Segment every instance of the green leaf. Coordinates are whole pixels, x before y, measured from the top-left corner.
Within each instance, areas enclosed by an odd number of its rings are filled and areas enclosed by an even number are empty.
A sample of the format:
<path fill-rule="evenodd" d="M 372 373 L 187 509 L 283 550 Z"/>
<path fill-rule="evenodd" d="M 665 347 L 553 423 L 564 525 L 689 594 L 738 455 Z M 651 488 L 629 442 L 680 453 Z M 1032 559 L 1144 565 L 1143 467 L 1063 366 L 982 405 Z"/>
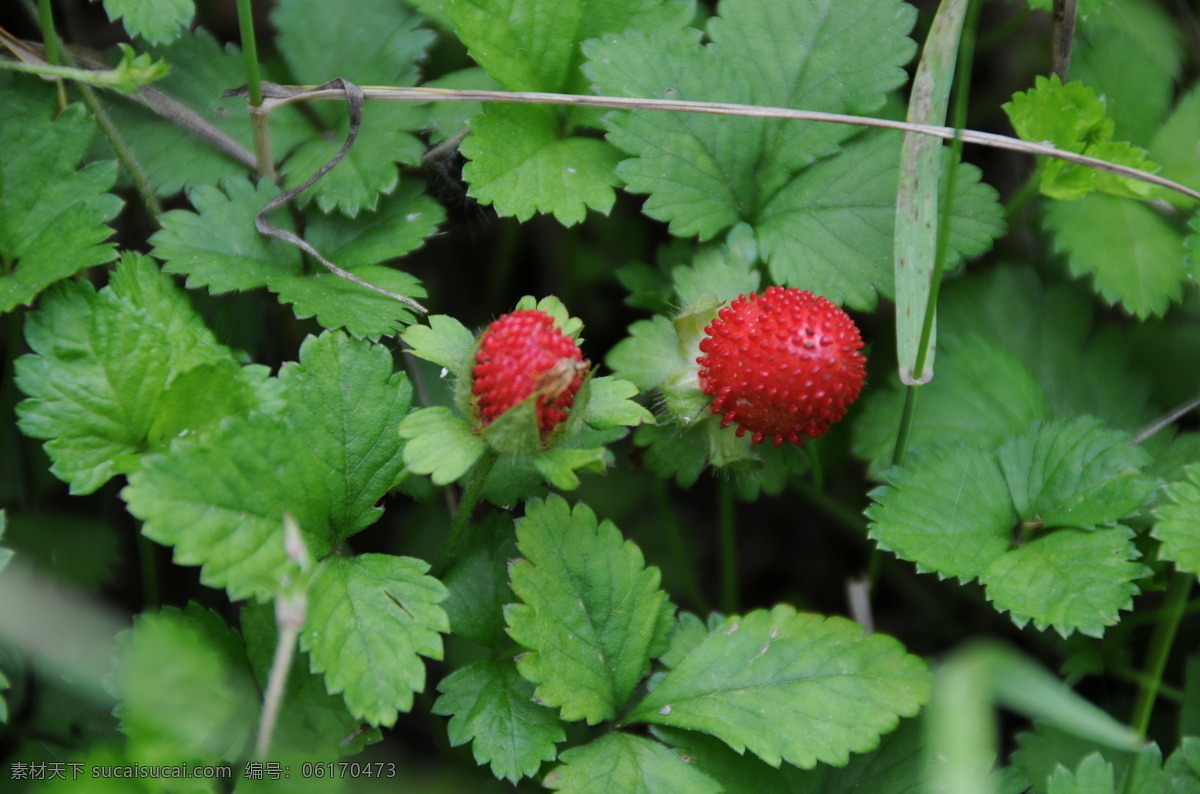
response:
<path fill-rule="evenodd" d="M 427 319 L 428 325 L 411 325 L 401 336 L 402 340 L 412 348 L 411 354 L 441 366 L 449 372 L 463 377 L 473 364 L 471 360 L 476 344 L 475 335 L 455 318 L 443 315 L 430 315 Z"/>
<path fill-rule="evenodd" d="M 598 791 L 618 791 L 633 794 L 675 794 L 682 791 L 691 794 L 718 794 L 722 787 L 665 746 L 649 739 L 620 732 L 613 732 L 561 754 L 562 764 L 546 775 L 543 784 L 548 788 L 568 794 L 587 794 Z"/>
<path fill-rule="evenodd" d="M 261 235 L 255 227 L 254 218 L 264 205 L 278 194 L 278 189 L 266 181 L 256 187 L 245 179 L 229 178 L 222 181 L 220 189 L 201 184 L 189 190 L 188 197 L 196 211 L 172 210 L 162 215 L 161 229 L 150 238 L 154 256 L 163 261 L 165 272 L 186 275 L 188 288 L 207 287 L 214 294 L 253 289 L 265 286 L 276 276 L 301 273 L 301 256 L 299 250 L 278 240 Z M 291 230 L 282 214 L 272 222 Z"/>
<path fill-rule="evenodd" d="M 719 247 L 708 247 L 699 252 L 692 264 L 675 267 L 671 273 L 679 303 L 684 307 L 682 313 L 699 312 L 717 307 L 743 294 L 758 290 L 762 275 L 753 267 L 758 257 L 757 246 L 752 228 L 746 224 L 737 224 L 729 233 L 726 243 Z"/>
<path fill-rule="evenodd" d="M 612 348 L 605 360 L 608 367 L 613 370 L 617 377 L 632 383 L 640 390 L 647 391 L 659 387 L 666 380 L 688 366 L 675 328 L 667 317 L 657 314 L 650 319 L 637 321 L 628 330 L 629 335 Z"/>
<path fill-rule="evenodd" d="M 140 37 L 151 43 L 164 44 L 173 41 L 191 24 L 195 10 L 193 0 L 104 0 L 104 6 L 110 20 L 123 19 L 125 29 L 131 36 Z"/>
<path fill-rule="evenodd" d="M 594 513 L 582 503 L 572 510 L 562 497 L 552 496 L 544 501 L 528 501 L 525 517 L 517 522 L 517 546 L 523 558 L 512 562 L 509 570 L 513 591 L 523 603 L 506 607 L 505 615 L 511 637 L 530 651 L 518 658 L 518 671 L 537 685 L 536 696 L 541 703 L 561 710 L 563 720 L 585 719 L 591 725 L 616 716 L 648 671 L 653 650 L 664 641 L 673 609 L 659 585 L 659 570 L 645 566 L 641 552 L 633 543 L 625 540 L 612 522 L 598 522 Z"/>
<path fill-rule="evenodd" d="M 1200 139 L 1200 84 L 1196 84 L 1179 99 L 1171 113 L 1156 132 L 1149 147 L 1154 159 L 1162 165 L 1162 175 L 1185 185 L 1200 185 L 1200 161 L 1195 156 L 1195 142 Z M 1193 200 L 1170 191 L 1164 191 L 1164 198 L 1179 206 L 1191 207 Z"/>
<path fill-rule="evenodd" d="M 1138 591 L 1135 581 L 1149 573 L 1145 567 L 1133 561 L 1141 556 L 1132 542 L 1133 532 L 1126 527 L 1116 526 L 1088 532 L 1072 528 L 1064 528 L 1039 536 L 1000 556 L 979 576 L 997 610 L 1009 611 L 1018 627 L 1032 620 L 1039 631 L 1051 626 L 1064 638 L 1075 630 L 1093 637 L 1102 637 L 1105 628 L 1117 623 L 1119 610 L 1132 609 L 1132 598 Z"/>
<path fill-rule="evenodd" d="M 311 218 L 306 231 L 308 241 L 327 258 L 353 273 L 359 267 L 378 264 L 404 255 L 420 247 L 444 219 L 445 212 L 441 205 L 422 192 L 422 184 L 416 180 L 406 180 L 392 194 L 383 197 L 373 214 L 360 214 L 353 223 L 335 215 L 316 215 Z"/>
<path fill-rule="evenodd" d="M 114 233 L 107 224 L 119 211 L 123 202 L 108 191 L 117 178 L 114 162 L 93 162 L 80 168 L 81 161 L 93 134 L 93 124 L 81 106 L 73 105 L 53 120 L 39 107 L 30 107 L 22 114 L 22 102 L 16 98 L 20 84 L 0 83 L 0 102 L 8 109 L 0 121 L 0 150 L 18 154 L 0 159 L 0 312 L 6 312 L 21 304 L 29 304 L 44 288 L 85 268 L 111 261 L 115 256 L 115 244 L 106 241 Z"/>
<path fill-rule="evenodd" d="M 616 200 L 614 186 L 619 183 L 613 171 L 620 159 L 619 153 L 603 141 L 579 137 L 561 137 L 555 107 L 492 105 L 471 120 L 472 135 L 463 142 L 460 150 L 470 161 L 463 167 L 463 179 L 471 185 L 470 194 L 482 203 L 493 205 L 498 213 L 525 221 L 538 212 L 552 214 L 566 227 L 581 222 L 590 208 L 607 215 Z"/>
<path fill-rule="evenodd" d="M 622 426 L 634 426 L 646 423 L 654 424 L 654 417 L 648 410 L 630 399 L 639 393 L 637 386 L 628 381 L 609 376 L 591 378 L 589 399 L 583 414 L 583 421 L 594 428 L 602 430 Z"/>
<path fill-rule="evenodd" d="M 191 602 L 185 610 L 169 607 L 157 613 L 145 613 L 136 617 L 134 627 L 120 638 L 121 657 L 112 684 L 119 701 L 116 712 L 129 744 L 130 755 L 144 763 L 178 763 L 182 760 L 213 762 L 239 759 L 252 734 L 257 708 L 257 698 L 238 635 L 215 613 Z"/>
<path fill-rule="evenodd" d="M 283 365 L 278 378 L 284 384 L 289 422 L 306 432 L 307 443 L 318 464 L 321 478 L 326 482 L 334 507 L 331 519 L 338 532 L 335 544 L 375 522 L 383 511 L 375 504 L 390 488 L 404 466 L 401 456 L 402 442 L 395 430 L 411 406 L 412 388 L 406 375 L 393 372 L 393 361 L 385 347 L 351 339 L 340 333 L 328 332 L 318 337 L 308 337 L 301 346 L 298 362 Z"/>
<path fill-rule="evenodd" d="M 521 678 L 512 662 L 484 660 L 461 668 L 442 680 L 438 687 L 441 695 L 433 706 L 433 713 L 452 717 L 447 728 L 451 747 L 471 742 L 476 763 L 489 763 L 496 778 L 507 779 L 514 784 L 522 777 L 535 775 L 543 762 L 553 760 L 557 753 L 555 744 L 566 739 L 565 732 L 554 711 L 534 701 L 534 685 Z"/>
<path fill-rule="evenodd" d="M 194 366 L 175 378 L 163 392 L 148 432 L 148 441 L 155 448 L 162 448 L 175 438 L 215 427 L 227 416 L 247 413 L 263 406 L 262 392 L 267 389 L 268 368 L 254 365 L 243 368 L 231 359 L 219 359 Z"/>
<path fill-rule="evenodd" d="M 791 606 L 779 605 L 769 611 L 761 610 L 728 618 L 671 669 L 626 719 L 711 733 L 741 754 L 746 748 L 776 768 L 783 761 L 808 769 L 821 762 L 844 766 L 851 752 L 863 752 L 878 747 L 880 734 L 894 729 L 900 716 L 913 716 L 928 698 L 932 681 L 922 660 L 907 654 L 896 640 L 881 634 L 866 635 L 862 627 L 842 618 L 797 613 Z"/>
<path fill-rule="evenodd" d="M 400 437 L 407 440 L 403 452 L 404 465 L 416 474 L 430 474 L 436 485 L 445 485 L 457 480 L 465 474 L 487 450 L 487 443 L 472 430 L 469 424 L 448 407 L 439 406 L 415 410 L 401 422 L 398 429 Z"/>
<path fill-rule="evenodd" d="M 1073 527 L 1086 529 L 1130 515 L 1149 499 L 1156 481 L 1140 472 L 1150 463 L 1150 456 L 1140 447 L 1132 446 L 1130 437 L 1125 433 L 1105 429 L 1098 419 L 1083 417 L 1070 422 L 1037 422 L 1023 435 L 1013 439 L 998 451 L 998 459 L 1005 476 L 1015 509 L 1022 521 L 1038 521 L 1046 527 Z"/>
<path fill-rule="evenodd" d="M 508 583 L 508 561 L 517 556 L 512 519 L 506 512 L 496 511 L 487 514 L 482 520 L 469 524 L 467 540 L 462 544 L 465 550 L 441 579 L 449 591 L 444 605 L 454 634 L 494 649 L 499 649 L 508 643 L 502 606 L 513 601 L 514 597 Z"/>
<path fill-rule="evenodd" d="M 437 660 L 442 659 L 442 633 L 449 632 L 449 620 L 439 604 L 446 596 L 445 586 L 425 574 L 429 565 L 416 559 L 378 554 L 363 554 L 351 558 L 334 556 L 312 589 L 307 621 L 300 640 L 302 648 L 309 653 L 313 672 L 324 673 L 330 694 L 343 693 L 349 712 L 371 724 L 392 726 L 399 712 L 412 709 L 413 693 L 425 690 L 425 669 L 418 655 Z"/>
<path fill-rule="evenodd" d="M 1162 556 L 1174 561 L 1179 570 L 1200 574 L 1200 465 L 1194 464 L 1184 468 L 1184 478 L 1170 484 L 1166 488 L 1166 500 L 1155 509 L 1157 520 L 1152 534 L 1163 543 Z"/>
<path fill-rule="evenodd" d="M 281 707 L 272 742 L 271 754 L 273 759 L 292 759 L 303 762 L 358 754 L 366 744 L 380 741 L 378 729 L 364 730 L 361 722 L 347 711 L 343 698 L 327 693 L 323 676 L 311 673 L 308 655 L 297 650 L 288 674 Z M 246 647 L 246 654 L 261 690 L 265 692 L 280 634 L 273 605 L 251 603 L 240 610 L 240 624 Z"/>
<path fill-rule="evenodd" d="M 1117 304 L 1139 319 L 1164 314 L 1171 303 L 1179 301 L 1183 293 L 1183 283 L 1188 274 L 1184 259 L 1183 237 L 1172 225 L 1146 205 L 1103 195 L 1092 195 L 1074 202 L 1056 202 L 1046 208 L 1045 222 L 1054 235 L 1055 249 L 1066 254 L 1071 273 L 1078 278 L 1090 274 L 1094 277 L 1094 290 L 1110 303 Z"/>
<path fill-rule="evenodd" d="M 286 274 L 273 277 L 268 287 L 277 293 L 280 302 L 290 304 L 298 318 L 315 317 L 320 325 L 327 328 L 344 328 L 353 335 L 373 338 L 392 334 L 414 320 L 413 308 L 387 295 L 368 289 L 323 269 L 304 276 Z M 410 298 L 424 298 L 426 293 L 419 281 L 407 273 L 383 266 L 365 265 L 349 270 L 352 274 L 369 283 Z"/>
<path fill-rule="evenodd" d="M 210 586 L 227 588 L 232 599 L 271 597 L 289 563 L 284 551 L 283 518 L 285 511 L 295 519 L 312 556 L 320 559 L 334 547 L 331 517 L 335 510 L 325 467 L 318 464 L 309 446 L 315 440 L 277 416 L 256 413 L 228 418 L 217 430 L 175 441 L 165 452 L 147 455 L 121 494 L 132 513 L 143 521 L 143 534 L 155 541 L 174 546 L 174 561 L 182 565 L 202 565 L 200 581 Z"/>

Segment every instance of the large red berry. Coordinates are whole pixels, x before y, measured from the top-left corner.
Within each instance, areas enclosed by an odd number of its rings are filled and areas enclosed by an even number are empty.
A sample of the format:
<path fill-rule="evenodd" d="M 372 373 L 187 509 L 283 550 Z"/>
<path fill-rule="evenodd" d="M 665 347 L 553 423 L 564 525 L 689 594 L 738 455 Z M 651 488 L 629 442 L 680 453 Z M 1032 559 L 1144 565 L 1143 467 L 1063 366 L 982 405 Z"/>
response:
<path fill-rule="evenodd" d="M 479 340 L 472 376 L 473 401 L 480 427 L 486 426 L 507 410 L 536 393 L 536 408 L 539 430 L 543 439 L 567 418 L 567 412 L 583 382 L 587 367 L 577 343 L 558 328 L 550 316 L 539 310 L 520 310 L 502 316 L 486 328 Z"/>
<path fill-rule="evenodd" d="M 777 447 L 785 441 L 800 444 L 804 438 L 818 438 L 844 416 L 848 405 L 858 398 L 865 379 L 865 359 L 861 354 L 862 336 L 851 318 L 827 299 L 799 289 L 771 286 L 760 296 L 755 293 L 743 295 L 726 306 L 707 327 L 699 348 L 704 355 L 698 358 L 700 387 L 713 398 L 712 412 L 721 415 L 723 428 L 736 423 L 738 437 L 750 431 L 755 444 L 771 437 Z"/>

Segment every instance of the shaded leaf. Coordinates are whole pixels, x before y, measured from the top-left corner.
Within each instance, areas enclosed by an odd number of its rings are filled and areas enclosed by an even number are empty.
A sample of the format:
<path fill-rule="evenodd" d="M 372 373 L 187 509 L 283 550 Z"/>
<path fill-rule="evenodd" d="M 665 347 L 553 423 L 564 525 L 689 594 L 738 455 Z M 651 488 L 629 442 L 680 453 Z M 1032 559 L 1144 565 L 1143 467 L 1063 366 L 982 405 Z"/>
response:
<path fill-rule="evenodd" d="M 597 791 L 619 791 L 631 794 L 675 794 L 682 791 L 691 794 L 716 794 L 722 790 L 721 786 L 660 743 L 641 737 L 615 731 L 563 753 L 561 757 L 562 764 L 546 775 L 543 784 L 548 788 L 569 794 L 586 794 Z"/>

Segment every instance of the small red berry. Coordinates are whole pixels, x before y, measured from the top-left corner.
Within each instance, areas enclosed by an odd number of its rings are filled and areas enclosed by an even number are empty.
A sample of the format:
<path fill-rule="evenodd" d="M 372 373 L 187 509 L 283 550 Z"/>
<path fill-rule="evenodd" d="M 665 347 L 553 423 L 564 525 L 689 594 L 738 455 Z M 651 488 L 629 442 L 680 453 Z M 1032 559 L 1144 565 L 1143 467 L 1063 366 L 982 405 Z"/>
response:
<path fill-rule="evenodd" d="M 507 410 L 536 393 L 536 410 L 540 435 L 543 439 L 567 418 L 567 412 L 583 382 L 588 366 L 577 343 L 559 329 L 548 314 L 537 310 L 520 310 L 502 316 L 488 326 L 480 337 L 472 373 L 472 394 L 479 427 L 485 427 Z"/>
<path fill-rule="evenodd" d="M 700 342 L 699 379 L 703 392 L 713 397 L 712 412 L 722 416 L 722 427 L 736 423 L 738 437 L 750 430 L 754 444 L 771 437 L 776 447 L 786 441 L 800 445 L 804 438 L 818 438 L 845 415 L 847 407 L 857 399 L 865 380 L 865 358 L 861 355 L 862 337 L 851 317 L 827 299 L 799 289 L 770 286 L 761 294 L 742 295 L 725 307 L 705 329 L 705 338 Z"/>

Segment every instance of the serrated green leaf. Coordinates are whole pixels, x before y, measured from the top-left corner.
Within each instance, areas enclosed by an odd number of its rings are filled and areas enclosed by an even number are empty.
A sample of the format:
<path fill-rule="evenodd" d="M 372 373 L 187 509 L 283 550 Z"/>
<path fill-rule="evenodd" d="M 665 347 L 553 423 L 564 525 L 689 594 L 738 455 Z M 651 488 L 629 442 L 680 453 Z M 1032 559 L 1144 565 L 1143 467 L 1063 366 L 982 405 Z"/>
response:
<path fill-rule="evenodd" d="M 1141 473 L 1151 459 L 1142 447 L 1132 446 L 1128 434 L 1105 429 L 1099 419 L 1082 417 L 1073 421 L 1037 422 L 1024 434 L 1011 440 L 998 451 L 998 458 L 1018 515 L 1022 521 L 1037 521 L 1047 527 L 1072 527 L 1089 529 L 1127 516 L 1148 500 L 1155 486 L 1155 480 Z"/>
<path fill-rule="evenodd" d="M 177 763 L 184 759 L 210 762 L 239 759 L 254 727 L 257 699 L 238 636 L 214 613 L 191 602 L 185 610 L 168 607 L 159 612 L 138 615 L 134 627 L 120 639 L 121 659 L 112 683 L 119 702 L 116 712 L 129 743 L 130 755 L 145 763 Z"/>
<path fill-rule="evenodd" d="M 555 745 L 566 738 L 565 732 L 554 711 L 535 702 L 533 684 L 521 678 L 512 662 L 484 660 L 461 668 L 442 680 L 438 687 L 441 695 L 433 706 L 433 713 L 452 717 L 447 728 L 451 747 L 471 742 L 476 763 L 490 765 L 494 776 L 515 783 L 521 778 L 535 775 L 543 762 L 554 760 L 557 753 Z"/>
<path fill-rule="evenodd" d="M 1098 752 L 1085 758 L 1074 772 L 1062 766 L 1058 767 L 1049 779 L 1048 794 L 1108 794 L 1116 791 L 1115 784 L 1114 769 Z"/>
<path fill-rule="evenodd" d="M 345 269 L 353 271 L 362 266 L 379 264 L 391 259 L 400 257 L 420 247 L 444 219 L 445 212 L 441 205 L 423 193 L 423 184 L 417 180 L 406 180 L 390 195 L 382 197 L 376 210 L 370 214 L 360 214 L 353 223 L 335 215 L 314 215 L 306 229 L 308 241 L 327 258 Z"/>
<path fill-rule="evenodd" d="M 164 213 L 161 219 L 161 229 L 150 238 L 153 255 L 163 261 L 165 272 L 186 275 L 189 288 L 206 287 L 214 294 L 259 288 L 267 285 L 274 276 L 301 273 L 301 256 L 299 250 L 278 240 L 261 235 L 255 227 L 254 218 L 264 205 L 280 192 L 275 186 L 265 182 L 256 187 L 244 178 L 226 178 L 219 188 L 199 184 L 188 191 L 188 198 L 197 211 L 175 210 Z M 272 220 L 286 230 L 291 228 L 282 212 Z"/>
<path fill-rule="evenodd" d="M 543 784 L 548 788 L 568 794 L 586 794 L 597 791 L 618 791 L 633 794 L 676 794 L 681 791 L 690 794 L 718 794 L 722 787 L 665 746 L 652 740 L 615 731 L 585 745 L 573 748 L 561 754 L 562 764 L 546 775 Z"/>
<path fill-rule="evenodd" d="M 104 7 L 111 21 L 122 20 L 126 30 L 131 36 L 140 37 L 153 44 L 164 44 L 173 41 L 190 25 L 195 11 L 193 0 L 104 0 Z"/>
<path fill-rule="evenodd" d="M 762 276 L 753 266 L 757 260 L 757 247 L 752 228 L 746 224 L 739 224 L 729 232 L 727 244 L 718 248 L 708 248 L 701 251 L 691 265 L 675 267 L 671 273 L 680 305 L 684 307 L 684 312 L 704 310 L 719 306 L 743 294 L 758 290 Z"/>
<path fill-rule="evenodd" d="M 939 348 L 939 365 L 936 378 L 921 388 L 921 400 L 912 424 L 909 447 L 919 448 L 946 441 L 970 438 L 975 446 L 990 447 L 1027 428 L 1031 422 L 1048 416 L 1050 410 L 1041 386 L 1020 361 L 997 342 L 972 334 L 961 336 L 953 335 L 953 325 L 946 321 Z M 852 427 L 854 452 L 869 462 L 871 476 L 879 478 L 891 463 L 904 395 L 899 379 L 893 376 L 885 389 L 874 390 L 863 397 L 860 416 Z"/>
<path fill-rule="evenodd" d="M 602 472 L 612 460 L 603 449 L 550 449 L 533 456 L 532 460 L 534 467 L 550 485 L 561 490 L 573 490 L 579 486 L 580 481 L 576 471 Z"/>
<path fill-rule="evenodd" d="M 688 362 L 684 359 L 678 335 L 671 321 L 662 315 L 656 315 L 650 319 L 637 321 L 629 329 L 629 335 L 612 348 L 605 360 L 608 367 L 613 370 L 617 377 L 633 383 L 637 388 L 646 391 L 657 388 L 668 378 L 687 367 Z"/>
<path fill-rule="evenodd" d="M 1104 195 L 1091 195 L 1074 202 L 1055 202 L 1046 209 L 1045 223 L 1054 234 L 1055 248 L 1066 255 L 1071 272 L 1077 277 L 1093 275 L 1095 291 L 1111 304 L 1120 303 L 1124 309 L 1139 319 L 1164 314 L 1172 302 L 1177 302 L 1182 297 L 1184 280 L 1188 274 L 1184 259 L 1183 236 L 1170 224 L 1147 205 Z"/>
<path fill-rule="evenodd" d="M 505 616 L 511 637 L 530 651 L 518 658 L 518 671 L 535 684 L 538 701 L 561 710 L 563 720 L 585 719 L 590 725 L 614 717 L 631 697 L 638 683 L 649 671 L 650 652 L 668 632 L 671 609 L 665 593 L 659 587 L 659 570 L 646 566 L 639 548 L 623 538 L 611 521 L 598 522 L 594 513 L 582 503 L 572 510 L 562 497 L 552 496 L 544 501 L 528 501 L 525 517 L 517 522 L 517 546 L 523 558 L 513 562 L 509 569 L 513 592 L 524 602 L 506 607 Z"/>
<path fill-rule="evenodd" d="M 268 368 L 255 365 L 243 368 L 231 359 L 220 359 L 197 365 L 176 377 L 163 392 L 148 432 L 148 441 L 155 447 L 163 447 L 173 439 L 214 427 L 227 416 L 247 413 L 262 406 L 261 391 L 269 374 Z"/>
<path fill-rule="evenodd" d="M 1179 569 L 1200 574 L 1200 465 L 1193 464 L 1184 468 L 1184 478 L 1167 485 L 1166 500 L 1156 508 L 1157 521 L 1152 534 L 1163 543 L 1162 555 L 1174 561 Z"/>
<path fill-rule="evenodd" d="M 232 598 L 269 597 L 276 591 L 278 579 L 290 564 L 284 552 L 283 517 L 285 511 L 295 519 L 311 554 L 320 559 L 333 548 L 331 517 L 335 508 L 324 468 L 315 461 L 309 445 L 313 440 L 278 417 L 259 413 L 230 417 L 217 430 L 175 441 L 166 451 L 146 456 L 122 493 L 131 513 L 143 520 L 143 534 L 155 541 L 174 546 L 174 561 L 182 565 L 202 565 L 201 581 L 210 586 L 227 588 Z"/>
<path fill-rule="evenodd" d="M 414 692 L 424 691 L 425 671 L 419 655 L 438 660 L 442 658 L 442 633 L 449 632 L 449 620 L 439 604 L 447 597 L 444 585 L 426 574 L 429 564 L 416 559 L 378 554 L 363 554 L 351 558 L 335 556 L 311 589 L 308 617 L 299 642 L 310 655 L 312 671 L 324 673 L 330 694 L 343 693 L 349 712 L 373 725 L 393 725 L 399 712 L 411 710 Z"/>
<path fill-rule="evenodd" d="M 694 484 L 707 464 L 709 448 L 708 423 L 704 421 L 687 428 L 664 424 L 658 426 L 644 425 L 638 428 L 634 437 L 635 446 L 647 448 L 644 461 L 649 471 L 664 479 L 674 478 L 679 487 L 686 488 Z"/>
<path fill-rule="evenodd" d="M 929 696 L 932 680 L 922 660 L 907 654 L 896 640 L 881 634 L 866 635 L 862 627 L 842 618 L 797 613 L 791 606 L 779 605 L 769 611 L 760 610 L 726 619 L 670 671 L 626 719 L 695 730 L 715 735 L 739 753 L 747 749 L 774 767 L 784 761 L 808 769 L 821 762 L 844 766 L 851 752 L 863 752 L 877 747 L 880 734 L 894 729 L 900 716 L 913 716 Z"/>
<path fill-rule="evenodd" d="M 391 297 L 367 288 L 332 273 L 320 271 L 304 276 L 286 274 L 273 277 L 268 287 L 277 294 L 280 302 L 290 304 L 298 318 L 315 317 L 320 325 L 327 328 L 344 328 L 353 335 L 372 338 L 392 334 L 414 320 L 414 313 L 411 307 Z M 392 268 L 374 265 L 365 265 L 349 270 L 352 274 L 369 283 L 397 294 L 416 299 L 425 297 L 425 289 L 413 275 Z"/>
<path fill-rule="evenodd" d="M 640 393 L 637 386 L 628 381 L 609 376 L 590 379 L 590 398 L 583 413 L 583 421 L 595 428 L 602 430 L 622 426 L 633 426 L 655 422 L 653 415 L 645 408 L 629 399 Z"/>
<path fill-rule="evenodd" d="M 1010 612 L 1016 625 L 1021 626 L 1031 620 L 1040 631 L 1052 626 L 1064 638 L 1076 630 L 1093 637 L 1102 637 L 1105 628 L 1117 622 L 1119 611 L 1132 608 L 1132 596 L 1139 591 L 1134 581 L 1146 575 L 1147 569 L 1134 561 L 1140 556 L 1132 541 L 1133 531 L 1118 525 L 1088 532 L 1071 528 L 1064 528 L 1039 536 L 1000 556 L 979 577 L 997 610 Z"/>
<path fill-rule="evenodd" d="M 455 481 L 465 474 L 486 451 L 488 445 L 481 437 L 473 432 L 470 425 L 449 408 L 439 406 L 417 410 L 406 417 L 399 426 L 399 435 L 407 441 L 403 452 L 404 464 L 415 473 L 432 475 L 433 482 L 438 485 L 444 485 Z"/>
<path fill-rule="evenodd" d="M 412 388 L 406 375 L 393 372 L 392 358 L 385 347 L 351 339 L 341 333 L 327 332 L 318 337 L 308 337 L 300 347 L 299 363 L 284 364 L 278 376 L 284 387 L 289 421 L 303 432 L 328 487 L 334 508 L 330 518 L 337 530 L 335 544 L 373 523 L 383 512 L 375 503 L 388 491 L 403 467 L 401 441 L 395 429 L 411 406 Z"/>
<path fill-rule="evenodd" d="M 439 365 L 450 372 L 461 376 L 469 367 L 476 343 L 475 335 L 455 318 L 443 315 L 432 315 L 427 318 L 428 325 L 413 325 L 406 329 L 400 338 L 412 348 L 411 354 Z"/>
<path fill-rule="evenodd" d="M 1200 139 L 1200 85 L 1193 85 L 1191 89 L 1179 99 L 1171 113 L 1158 129 L 1149 146 L 1153 158 L 1162 165 L 1162 175 L 1185 185 L 1200 185 L 1200 158 L 1196 158 L 1196 141 Z M 1190 207 L 1193 201 L 1172 191 L 1164 191 L 1164 198 L 1176 205 Z"/>
<path fill-rule="evenodd" d="M 471 120 L 472 135 L 465 140 L 460 148 L 469 161 L 463 168 L 463 179 L 471 185 L 470 194 L 482 203 L 493 205 L 498 213 L 525 221 L 537 213 L 553 214 L 566 227 L 581 222 L 590 208 L 607 215 L 616 200 L 614 186 L 619 183 L 613 171 L 620 159 L 619 153 L 601 140 L 560 136 L 555 107 L 490 105 Z"/>
<path fill-rule="evenodd" d="M 93 136 L 94 125 L 81 106 L 73 105 L 53 120 L 39 113 L 22 114 L 15 95 L 20 85 L 0 83 L 0 103 L 12 108 L 0 121 L 0 149 L 20 156 L 7 156 L 0 160 L 0 312 L 6 312 L 21 304 L 29 304 L 44 288 L 84 268 L 111 261 L 116 256 L 114 243 L 106 242 L 113 232 L 107 224 L 117 213 L 124 202 L 108 192 L 117 178 L 114 162 L 92 162 L 80 168 L 81 160 Z"/>
<path fill-rule="evenodd" d="M 292 660 L 273 738 L 271 752 L 273 759 L 294 759 L 302 762 L 329 759 L 357 754 L 367 744 L 379 741 L 378 729 L 363 730 L 361 722 L 348 712 L 342 698 L 328 693 L 322 676 L 310 672 L 308 655 L 298 650 Z M 265 692 L 279 636 L 274 606 L 268 604 L 251 604 L 242 607 L 239 617 L 249 662 L 261 690 Z"/>
<path fill-rule="evenodd" d="M 449 593 L 444 605 L 454 634 L 495 649 L 507 643 L 502 607 L 514 599 L 508 584 L 507 562 L 517 556 L 512 518 L 506 512 L 496 511 L 487 514 L 482 520 L 469 525 L 463 552 L 441 578 Z"/>

